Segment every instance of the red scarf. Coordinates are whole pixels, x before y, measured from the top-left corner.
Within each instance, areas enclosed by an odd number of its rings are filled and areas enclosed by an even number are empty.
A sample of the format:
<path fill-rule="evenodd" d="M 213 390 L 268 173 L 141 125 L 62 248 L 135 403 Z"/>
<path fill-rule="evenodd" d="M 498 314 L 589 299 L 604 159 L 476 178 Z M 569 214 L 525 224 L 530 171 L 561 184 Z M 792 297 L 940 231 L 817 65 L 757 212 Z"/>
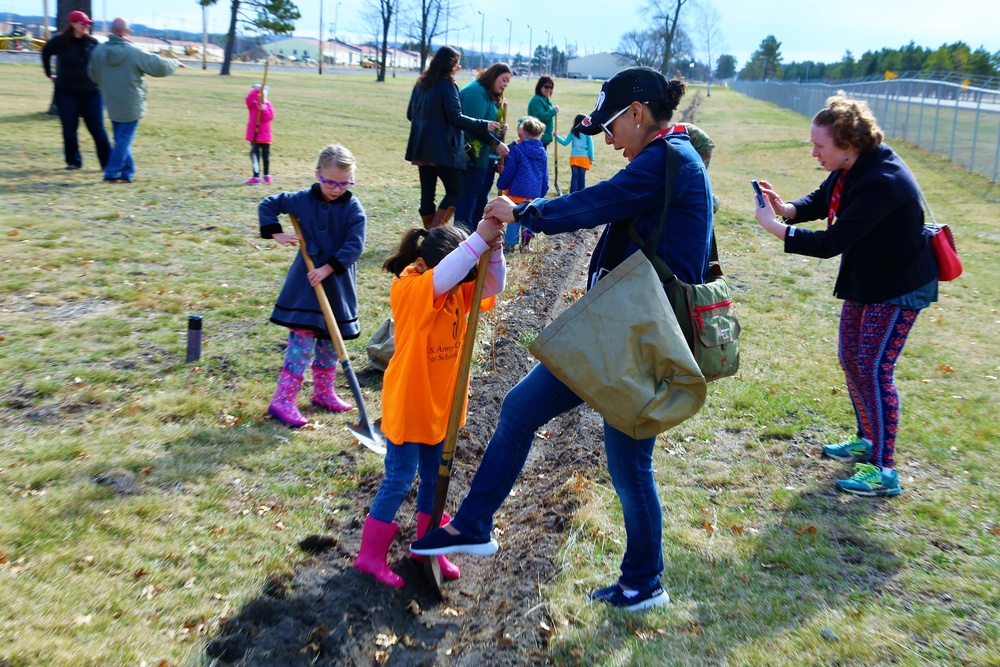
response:
<path fill-rule="evenodd" d="M 846 174 L 846 170 L 842 170 L 833 190 L 829 206 L 828 217 L 828 227 L 833 224 L 833 221 L 837 214 L 843 189 L 844 182 Z"/>

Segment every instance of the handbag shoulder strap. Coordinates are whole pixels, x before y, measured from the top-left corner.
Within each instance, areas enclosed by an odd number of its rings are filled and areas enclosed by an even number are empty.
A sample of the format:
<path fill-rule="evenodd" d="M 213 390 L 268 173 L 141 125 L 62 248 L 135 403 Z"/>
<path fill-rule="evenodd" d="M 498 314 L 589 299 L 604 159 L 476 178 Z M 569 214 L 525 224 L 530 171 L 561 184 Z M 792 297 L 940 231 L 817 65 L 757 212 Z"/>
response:
<path fill-rule="evenodd" d="M 660 238 L 666 219 L 673 195 L 680 163 L 679 151 L 668 140 L 664 139 L 667 146 L 665 178 L 665 186 L 664 205 L 659 222 L 649 237 L 643 241 L 636 228 L 633 220 L 629 220 L 629 234 L 633 240 L 641 245 L 642 251 L 653 266 L 660 280 L 665 284 L 674 280 L 676 276 L 664 260 L 656 254 Z M 718 264 L 719 260 L 715 235 L 713 227 L 710 251 L 710 263 Z"/>
<path fill-rule="evenodd" d="M 910 173 L 916 185 L 920 199 L 931 220 L 932 226 L 936 228 L 940 226 L 935 217 L 928 202 L 925 197 L 919 184 L 916 180 L 915 175 L 904 160 L 900 154 L 893 149 L 893 152 L 897 158 L 906 168 Z"/>

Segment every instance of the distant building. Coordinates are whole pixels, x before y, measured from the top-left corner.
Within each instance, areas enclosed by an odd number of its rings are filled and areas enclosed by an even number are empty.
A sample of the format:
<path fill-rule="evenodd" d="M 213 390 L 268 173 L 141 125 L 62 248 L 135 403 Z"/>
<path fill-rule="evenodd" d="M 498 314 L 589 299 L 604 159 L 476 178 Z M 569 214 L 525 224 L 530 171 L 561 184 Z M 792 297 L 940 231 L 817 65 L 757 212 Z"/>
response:
<path fill-rule="evenodd" d="M 576 78 L 608 79 L 619 71 L 635 64 L 625 58 L 611 53 L 600 53 L 567 60 L 567 78 Z"/>

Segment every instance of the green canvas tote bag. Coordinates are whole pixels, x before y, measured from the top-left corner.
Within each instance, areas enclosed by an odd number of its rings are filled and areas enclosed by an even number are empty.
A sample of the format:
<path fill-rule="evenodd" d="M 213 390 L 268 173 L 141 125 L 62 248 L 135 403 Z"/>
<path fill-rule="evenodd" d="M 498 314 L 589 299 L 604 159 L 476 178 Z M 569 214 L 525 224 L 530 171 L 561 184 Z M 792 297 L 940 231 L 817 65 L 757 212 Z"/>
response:
<path fill-rule="evenodd" d="M 652 437 L 673 427 L 697 413 L 706 400 L 707 385 L 684 336 L 654 268 L 642 252 L 637 251 L 604 277 L 541 332 L 530 346 L 530 351 L 551 372 L 615 428 L 637 439 Z"/>

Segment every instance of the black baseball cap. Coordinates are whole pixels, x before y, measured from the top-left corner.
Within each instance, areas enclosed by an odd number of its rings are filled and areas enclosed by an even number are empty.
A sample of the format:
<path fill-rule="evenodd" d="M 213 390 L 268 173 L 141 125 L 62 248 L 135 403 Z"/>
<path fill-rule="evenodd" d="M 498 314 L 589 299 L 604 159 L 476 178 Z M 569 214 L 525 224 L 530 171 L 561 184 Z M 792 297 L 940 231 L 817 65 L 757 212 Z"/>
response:
<path fill-rule="evenodd" d="M 646 103 L 650 101 L 666 99 L 669 82 L 662 73 L 647 67 L 631 67 L 618 72 L 604 83 L 598 96 L 595 109 L 574 128 L 586 135 L 596 135 L 602 131 L 602 124 L 606 123 L 612 116 L 635 101 Z"/>

